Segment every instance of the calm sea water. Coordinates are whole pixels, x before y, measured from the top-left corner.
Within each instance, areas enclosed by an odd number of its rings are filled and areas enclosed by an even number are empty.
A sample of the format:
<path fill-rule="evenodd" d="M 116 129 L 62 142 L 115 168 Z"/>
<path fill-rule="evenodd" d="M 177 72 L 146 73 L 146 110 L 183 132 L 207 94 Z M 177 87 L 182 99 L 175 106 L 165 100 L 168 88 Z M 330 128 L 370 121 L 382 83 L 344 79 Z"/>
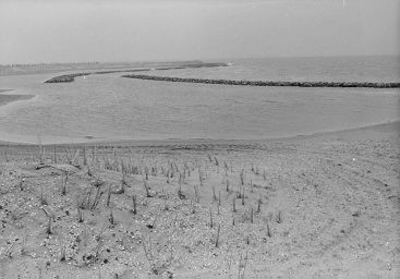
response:
<path fill-rule="evenodd" d="M 312 134 L 318 132 L 339 130 L 387 122 L 400 119 L 398 112 L 400 91 L 396 89 L 365 89 L 265 87 L 249 87 L 159 82 L 122 78 L 120 74 L 96 75 L 77 78 L 75 82 L 62 84 L 43 84 L 52 74 L 11 76 L 0 77 L 0 88 L 16 88 L 11 94 L 24 94 L 35 95 L 33 99 L 14 102 L 0 107 L 0 140 L 33 143 L 68 143 L 99 140 L 161 140 L 173 138 L 182 139 L 204 138 L 209 139 L 260 139 Z M 354 57 L 350 58 L 293 58 L 226 61 L 233 62 L 233 66 L 222 68 L 163 71 L 152 73 L 171 76 L 261 80 L 395 81 L 399 81 L 399 60 L 392 57 Z"/>
<path fill-rule="evenodd" d="M 400 57 L 390 56 L 370 56 L 368 57 L 328 57 L 284 58 L 241 59 L 227 60 L 223 62 L 232 62 L 231 67 L 208 68 L 165 71 L 154 71 L 152 74 L 167 76 L 192 77 L 241 80 L 261 80 L 284 81 L 340 81 L 367 82 L 400 82 Z"/>

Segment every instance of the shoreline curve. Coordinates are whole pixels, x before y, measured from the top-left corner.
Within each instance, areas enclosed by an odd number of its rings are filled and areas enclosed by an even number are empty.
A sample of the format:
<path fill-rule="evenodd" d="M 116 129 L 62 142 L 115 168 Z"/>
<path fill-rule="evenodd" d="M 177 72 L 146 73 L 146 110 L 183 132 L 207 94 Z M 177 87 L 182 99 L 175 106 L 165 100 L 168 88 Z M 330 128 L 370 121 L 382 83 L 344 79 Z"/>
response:
<path fill-rule="evenodd" d="M 120 146 L 125 146 L 146 148 L 165 147 L 169 147 L 175 149 L 199 149 L 228 148 L 234 147 L 240 149 L 262 149 L 266 144 L 273 143 L 296 142 L 306 140 L 306 141 L 324 138 L 339 137 L 342 135 L 351 135 L 357 138 L 363 138 L 366 134 L 375 135 L 390 133 L 400 136 L 400 120 L 393 121 L 333 131 L 324 131 L 307 134 L 300 134 L 288 136 L 253 139 L 224 139 L 202 138 L 194 138 L 186 139 L 182 138 L 158 139 L 105 139 L 95 138 L 83 141 L 75 139 L 71 142 L 64 142 L 42 143 L 43 146 Z M 37 144 L 33 143 L 15 142 L 0 139 L 0 146 L 8 145 L 17 146 L 36 146 Z"/>
<path fill-rule="evenodd" d="M 30 99 L 34 97 L 34 95 L 28 95 L 10 94 L 4 94 L 2 93 L 12 91 L 15 89 L 0 89 L 0 107 L 13 102 L 21 100 L 26 100 Z"/>

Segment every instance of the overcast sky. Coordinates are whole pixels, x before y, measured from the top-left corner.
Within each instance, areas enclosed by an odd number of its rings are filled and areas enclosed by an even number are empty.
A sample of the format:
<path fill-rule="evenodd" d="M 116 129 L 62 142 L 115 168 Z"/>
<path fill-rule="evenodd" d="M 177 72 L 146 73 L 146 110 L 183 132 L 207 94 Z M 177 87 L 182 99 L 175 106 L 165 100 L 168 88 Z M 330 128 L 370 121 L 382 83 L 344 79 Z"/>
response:
<path fill-rule="evenodd" d="M 112 0 L 0 0 L 0 64 L 17 63 L 103 61 L 172 60 L 283 56 L 381 55 L 392 54 L 399 55 L 400 50 L 399 35 L 400 1 L 396 0 Z"/>

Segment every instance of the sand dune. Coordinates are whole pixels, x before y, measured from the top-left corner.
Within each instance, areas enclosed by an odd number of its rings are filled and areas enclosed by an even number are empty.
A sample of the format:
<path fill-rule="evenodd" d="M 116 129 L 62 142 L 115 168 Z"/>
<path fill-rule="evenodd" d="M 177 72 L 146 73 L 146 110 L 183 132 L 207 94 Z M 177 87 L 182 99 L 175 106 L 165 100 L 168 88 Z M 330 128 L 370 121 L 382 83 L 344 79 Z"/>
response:
<path fill-rule="evenodd" d="M 400 250 L 398 234 L 399 194 L 399 149 L 398 122 L 354 130 L 296 138 L 258 142 L 215 143 L 171 142 L 100 144 L 96 146 L 1 146 L 1 191 L 0 200 L 2 220 L 0 249 L 1 253 L 1 275 L 6 278 L 87 278 L 237 278 L 240 274 L 244 278 L 398 278 Z"/>

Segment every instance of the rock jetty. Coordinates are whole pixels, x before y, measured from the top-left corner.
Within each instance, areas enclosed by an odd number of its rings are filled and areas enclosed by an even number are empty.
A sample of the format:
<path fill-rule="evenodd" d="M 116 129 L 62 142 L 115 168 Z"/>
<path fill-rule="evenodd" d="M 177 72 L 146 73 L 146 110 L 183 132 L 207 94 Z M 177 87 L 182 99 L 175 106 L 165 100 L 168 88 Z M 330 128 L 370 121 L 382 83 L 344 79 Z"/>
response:
<path fill-rule="evenodd" d="M 251 86 L 265 86 L 308 87 L 337 87 L 341 88 L 350 87 L 381 88 L 400 88 L 400 82 L 328 82 L 330 81 L 324 82 L 290 81 L 259 81 L 237 80 L 215 79 L 187 78 L 162 76 L 142 75 L 132 74 L 134 75 L 124 75 L 121 77 L 138 79 L 145 80 L 158 81 L 173 82 L 192 83 L 213 84 L 228 85 Z"/>
<path fill-rule="evenodd" d="M 92 73 L 76 73 L 72 74 L 68 74 L 54 77 L 44 82 L 47 83 L 58 83 L 73 82 L 75 79 L 75 77 L 90 75 Z"/>
<path fill-rule="evenodd" d="M 225 63 L 220 63 L 212 62 L 208 63 L 198 62 L 193 62 L 195 63 L 190 63 L 179 66 L 162 67 L 156 68 L 150 68 L 130 69 L 108 70 L 102 71 L 90 72 L 69 74 L 57 76 L 45 81 L 45 83 L 58 83 L 73 82 L 75 79 L 75 77 L 84 76 L 94 74 L 106 74 L 124 72 L 124 73 L 129 72 L 146 72 L 154 70 L 162 71 L 169 70 L 185 69 L 194 68 L 203 68 L 222 67 L 229 66 Z"/>

